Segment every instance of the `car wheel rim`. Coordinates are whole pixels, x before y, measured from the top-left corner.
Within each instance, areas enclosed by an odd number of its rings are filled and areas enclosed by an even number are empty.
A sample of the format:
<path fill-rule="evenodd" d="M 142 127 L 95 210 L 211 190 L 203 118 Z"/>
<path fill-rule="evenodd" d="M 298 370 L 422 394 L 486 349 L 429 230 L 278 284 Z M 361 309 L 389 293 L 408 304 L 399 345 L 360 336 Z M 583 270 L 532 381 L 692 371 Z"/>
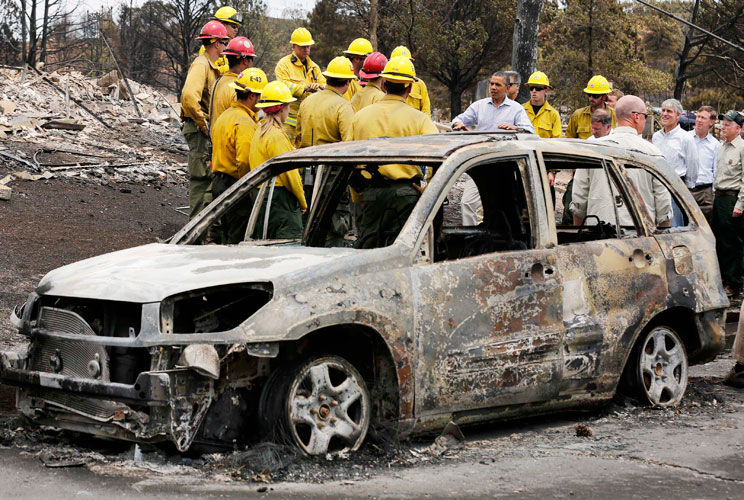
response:
<path fill-rule="evenodd" d="M 656 328 L 648 334 L 641 351 L 640 361 L 641 381 L 644 391 L 650 402 L 655 405 L 666 406 L 678 403 L 682 398 L 686 389 L 687 381 L 687 359 L 684 347 L 678 336 L 668 328 Z"/>
<path fill-rule="evenodd" d="M 356 450 L 361 444 L 367 432 L 370 416 L 369 394 L 359 372 L 345 360 L 338 358 L 320 358 L 304 367 L 295 378 L 290 388 L 288 402 L 290 434 L 304 452 L 310 455 L 321 455 Z"/>

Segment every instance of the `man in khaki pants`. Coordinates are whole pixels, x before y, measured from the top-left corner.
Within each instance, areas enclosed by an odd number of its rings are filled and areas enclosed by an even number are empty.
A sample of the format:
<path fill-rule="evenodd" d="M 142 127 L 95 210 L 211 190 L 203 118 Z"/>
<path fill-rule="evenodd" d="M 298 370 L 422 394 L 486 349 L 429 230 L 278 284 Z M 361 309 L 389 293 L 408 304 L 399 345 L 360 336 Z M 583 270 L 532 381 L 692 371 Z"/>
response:
<path fill-rule="evenodd" d="M 732 350 L 732 354 L 736 362 L 736 363 L 724 380 L 725 384 L 733 387 L 744 388 L 744 304 L 743 302 L 736 335 Z"/>

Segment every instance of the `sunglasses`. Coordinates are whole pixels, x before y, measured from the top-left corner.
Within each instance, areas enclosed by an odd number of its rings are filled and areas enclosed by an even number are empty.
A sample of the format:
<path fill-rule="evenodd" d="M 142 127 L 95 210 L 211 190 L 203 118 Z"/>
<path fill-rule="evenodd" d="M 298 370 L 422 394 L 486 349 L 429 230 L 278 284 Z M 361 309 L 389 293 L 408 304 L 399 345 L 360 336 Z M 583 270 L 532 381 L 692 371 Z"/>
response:
<path fill-rule="evenodd" d="M 547 89 L 547 87 L 543 86 L 531 86 L 530 89 L 530 91 L 542 91 Z"/>
<path fill-rule="evenodd" d="M 634 114 L 643 115 L 645 119 L 646 117 L 647 119 L 648 113 L 644 112 L 633 111 L 630 113 Z"/>
<path fill-rule="evenodd" d="M 516 86 L 514 85 L 518 86 L 521 84 L 519 83 L 515 83 L 514 82 L 506 84 L 507 87 Z"/>

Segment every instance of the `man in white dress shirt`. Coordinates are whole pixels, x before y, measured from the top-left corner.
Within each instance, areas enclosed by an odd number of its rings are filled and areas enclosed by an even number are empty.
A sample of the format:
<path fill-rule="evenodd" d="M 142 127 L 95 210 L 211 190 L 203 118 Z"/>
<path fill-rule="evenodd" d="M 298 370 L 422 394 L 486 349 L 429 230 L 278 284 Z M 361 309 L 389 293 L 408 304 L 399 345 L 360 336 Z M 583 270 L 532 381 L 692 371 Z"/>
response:
<path fill-rule="evenodd" d="M 587 215 L 595 215 L 601 221 L 614 224 L 615 218 L 615 197 L 618 193 L 615 188 L 610 186 L 607 177 L 602 169 L 579 169 L 575 175 L 571 209 L 574 215 L 574 224 L 579 226 Z M 626 95 L 618 100 L 615 107 L 617 126 L 607 136 L 597 139 L 598 142 L 606 142 L 630 150 L 638 151 L 657 158 L 664 158 L 662 152 L 652 144 L 644 140 L 641 135 L 645 125 L 647 114 L 644 102 L 636 96 Z M 672 214 L 671 195 L 666 187 L 654 176 L 641 168 L 626 170 L 627 177 L 633 182 L 657 227 L 667 227 Z M 623 206 L 617 209 L 620 226 L 633 226 L 633 222 L 627 207 Z"/>
<path fill-rule="evenodd" d="M 661 150 L 670 166 L 683 181 L 689 190 L 696 187 L 699 165 L 698 152 L 693 138 L 679 126 L 678 122 L 683 110 L 681 103 L 675 99 L 668 99 L 662 103 L 661 120 L 662 128 L 653 135 L 652 142 Z M 674 216 L 672 220 L 672 226 L 680 226 L 684 224 L 684 216 L 677 203 L 673 201 Z"/>

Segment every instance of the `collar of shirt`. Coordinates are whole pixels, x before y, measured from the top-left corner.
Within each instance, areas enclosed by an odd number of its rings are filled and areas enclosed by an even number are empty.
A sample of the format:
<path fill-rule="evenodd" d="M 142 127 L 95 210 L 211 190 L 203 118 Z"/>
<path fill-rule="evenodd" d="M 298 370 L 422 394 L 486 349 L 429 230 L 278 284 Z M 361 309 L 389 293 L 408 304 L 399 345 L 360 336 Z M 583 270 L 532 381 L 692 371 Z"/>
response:
<path fill-rule="evenodd" d="M 257 113 L 250 109 L 249 107 L 242 103 L 238 101 L 232 103 L 232 107 L 239 107 L 245 110 L 254 121 L 257 121 Z"/>
<path fill-rule="evenodd" d="M 335 93 L 340 96 L 343 96 L 343 93 L 338 91 L 336 88 L 329 85 L 327 85 L 323 91 L 331 91 Z"/>
<path fill-rule="evenodd" d="M 492 98 L 488 98 L 487 104 L 489 104 L 497 109 L 502 107 L 504 106 L 508 106 L 516 102 L 517 101 L 513 101 L 506 96 L 504 96 L 504 100 L 501 104 L 497 105 L 494 103 Z"/>
<path fill-rule="evenodd" d="M 203 58 L 205 58 L 212 69 L 215 70 L 219 71 L 219 69 L 217 65 L 216 66 L 216 61 L 212 61 L 207 55 L 206 53 L 202 55 L 205 57 Z"/>
<path fill-rule="evenodd" d="M 637 130 L 632 127 L 628 126 L 617 126 L 616 128 L 611 130 L 610 135 L 626 134 L 636 136 L 640 135 L 637 131 Z"/>
<path fill-rule="evenodd" d="M 713 142 L 718 143 L 718 142 L 713 135 L 709 132 L 705 137 L 701 138 L 698 135 L 694 129 L 690 131 L 690 134 L 696 141 L 701 142 Z"/>
<path fill-rule="evenodd" d="M 674 135 L 675 135 L 681 131 L 684 132 L 682 128 L 681 128 L 679 124 L 677 124 L 672 130 L 667 133 L 663 127 L 658 131 L 665 137 L 668 137 Z"/>
<path fill-rule="evenodd" d="M 401 96 L 396 95 L 392 94 L 386 94 L 382 99 L 382 100 L 386 100 L 395 101 L 405 102 L 405 98 Z"/>

